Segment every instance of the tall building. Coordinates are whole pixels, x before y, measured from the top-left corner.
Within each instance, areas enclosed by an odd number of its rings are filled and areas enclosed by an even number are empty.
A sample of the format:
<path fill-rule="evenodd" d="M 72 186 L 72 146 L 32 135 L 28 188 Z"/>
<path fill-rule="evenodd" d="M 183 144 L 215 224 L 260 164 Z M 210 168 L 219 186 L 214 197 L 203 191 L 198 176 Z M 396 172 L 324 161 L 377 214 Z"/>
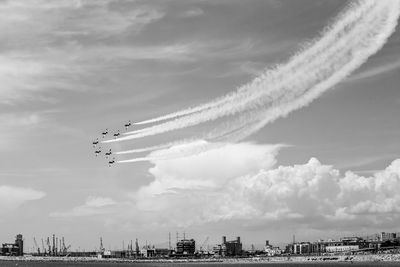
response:
<path fill-rule="evenodd" d="M 15 243 L 18 248 L 18 256 L 23 256 L 24 252 L 23 251 L 23 239 L 22 234 L 18 234 L 16 237 Z"/>

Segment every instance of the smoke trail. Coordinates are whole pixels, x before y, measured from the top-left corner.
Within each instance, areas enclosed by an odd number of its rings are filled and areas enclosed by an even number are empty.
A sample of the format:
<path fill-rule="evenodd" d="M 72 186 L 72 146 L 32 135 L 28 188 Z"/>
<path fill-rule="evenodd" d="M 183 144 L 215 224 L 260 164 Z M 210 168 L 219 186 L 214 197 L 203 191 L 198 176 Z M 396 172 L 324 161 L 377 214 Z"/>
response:
<path fill-rule="evenodd" d="M 139 153 L 144 152 L 159 150 L 168 148 L 172 146 L 175 146 L 197 141 L 196 139 L 186 139 L 178 141 L 162 144 L 160 145 L 147 147 L 129 150 L 116 152 L 113 154 L 119 155 L 135 153 Z"/>
<path fill-rule="evenodd" d="M 295 56 L 286 64 L 278 67 L 274 70 L 268 71 L 249 84 L 241 88 L 237 92 L 226 97 L 227 101 L 221 99 L 199 107 L 202 111 L 167 122 L 137 131 L 131 135 L 117 139 L 119 141 L 139 138 L 189 126 L 228 115 L 243 113 L 235 117 L 222 127 L 216 129 L 209 137 L 232 142 L 239 141 L 257 131 L 267 124 L 296 110 L 307 105 L 317 98 L 325 91 L 338 83 L 365 62 L 372 55 L 379 51 L 394 30 L 396 26 L 400 10 L 400 1 L 368 1 L 353 4 L 326 30 L 324 35 L 299 54 Z M 185 150 L 184 155 L 199 153 L 198 148 Z M 156 155 L 156 158 L 170 157 L 174 155 Z M 208 148 L 203 146 L 206 151 Z"/>
<path fill-rule="evenodd" d="M 126 160 L 121 160 L 117 163 L 127 163 L 143 161 L 156 160 L 163 160 L 182 157 L 186 156 L 190 156 L 194 154 L 198 154 L 204 151 L 208 151 L 210 150 L 219 148 L 226 145 L 225 143 L 209 143 L 203 140 L 195 140 L 197 141 L 190 142 L 175 146 L 171 149 L 167 150 L 162 150 L 156 151 L 152 153 L 147 157 L 137 158 Z"/>
<path fill-rule="evenodd" d="M 307 49 L 294 57 L 285 65 L 283 65 L 272 71 L 268 71 L 256 79 L 251 83 L 242 87 L 236 94 L 228 96 L 229 101 L 222 105 L 212 108 L 171 121 L 136 131 L 127 133 L 132 135 L 114 140 L 109 140 L 109 142 L 128 140 L 148 136 L 195 125 L 210 120 L 214 120 L 223 116 L 231 115 L 248 110 L 257 109 L 266 105 L 273 104 L 277 99 L 282 98 L 282 95 L 288 97 L 293 94 L 294 89 L 301 93 L 327 77 L 333 72 L 337 70 L 332 67 L 337 67 L 331 60 L 336 58 L 343 59 L 349 58 L 348 53 L 349 49 L 344 49 L 352 39 L 359 38 L 359 31 L 362 31 L 368 35 L 371 23 L 365 23 L 367 18 L 373 17 L 381 7 L 383 3 L 376 3 L 372 1 L 368 1 L 353 5 L 342 15 L 341 15 L 335 24 L 327 29 L 325 35 L 318 40 Z M 377 24 L 372 21 L 372 25 Z M 219 100 L 218 103 L 224 102 Z"/>
<path fill-rule="evenodd" d="M 155 118 L 135 123 L 139 125 L 142 124 L 147 124 L 167 120 L 209 109 L 234 100 L 238 97 L 238 94 L 249 90 L 249 86 L 244 86 L 239 88 L 237 92 L 233 92 L 223 97 L 217 99 L 211 102 L 200 105 L 162 116 Z M 295 68 L 300 63 L 309 55 L 310 50 L 306 51 L 306 45 L 303 52 L 299 54 L 290 61 L 285 65 L 281 67 L 280 75 L 291 68 Z M 365 9 L 369 8 L 374 3 L 368 2 L 364 6 L 360 6 L 357 10 L 353 11 L 353 16 L 347 16 L 347 17 L 343 14 L 338 16 L 337 21 L 341 21 L 342 25 L 347 25 L 349 19 L 353 19 L 359 17 Z M 335 35 L 335 30 L 332 26 L 331 34 L 327 37 Z M 347 8 L 348 9 L 355 8 L 353 3 L 350 3 Z M 270 74 L 274 75 L 274 73 L 267 71 L 266 75 Z M 133 133 L 143 132 L 141 131 L 134 131 Z M 262 79 L 263 77 L 261 76 L 257 79 Z M 315 49 L 318 47 L 314 47 L 314 51 Z"/>

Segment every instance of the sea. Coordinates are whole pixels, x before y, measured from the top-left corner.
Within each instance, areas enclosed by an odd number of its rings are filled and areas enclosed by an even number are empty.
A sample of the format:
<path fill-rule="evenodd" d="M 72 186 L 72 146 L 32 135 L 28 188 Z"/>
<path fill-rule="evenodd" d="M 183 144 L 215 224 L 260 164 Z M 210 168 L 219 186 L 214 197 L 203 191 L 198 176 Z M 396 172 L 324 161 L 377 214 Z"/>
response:
<path fill-rule="evenodd" d="M 305 267 L 325 267 L 336 266 L 340 267 L 359 266 L 366 266 L 370 267 L 375 266 L 379 267 L 394 266 L 400 266 L 400 262 L 326 262 L 316 262 L 294 263 L 223 263 L 185 263 L 120 263 L 98 262 L 35 262 L 13 261 L 0 261 L 0 267 L 7 267 L 15 266 L 24 267 L 49 267 L 53 266 L 60 267 L 97 267 L 95 266 L 106 267 L 108 266 L 113 267 L 142 266 L 147 267 L 170 267 L 174 266 L 183 267 L 203 267 L 207 266 L 216 267 L 225 267 L 229 266 L 240 267 L 259 267 L 263 266 L 270 267 L 294 267 L 298 266 Z"/>

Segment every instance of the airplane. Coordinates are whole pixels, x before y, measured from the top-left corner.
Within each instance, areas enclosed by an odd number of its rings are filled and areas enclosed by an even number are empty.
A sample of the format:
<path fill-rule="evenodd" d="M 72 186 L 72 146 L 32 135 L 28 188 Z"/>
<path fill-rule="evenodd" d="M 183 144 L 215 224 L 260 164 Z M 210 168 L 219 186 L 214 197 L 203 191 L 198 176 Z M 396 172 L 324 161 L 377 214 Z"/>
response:
<path fill-rule="evenodd" d="M 105 135 L 109 134 L 108 133 L 108 129 L 107 129 L 103 132 L 102 133 L 104 139 Z"/>
<path fill-rule="evenodd" d="M 127 131 L 130 126 L 131 126 L 131 122 L 130 119 L 128 123 L 124 125 L 126 129 Z"/>
<path fill-rule="evenodd" d="M 92 143 L 94 148 L 99 142 L 97 137 L 96 141 L 93 141 Z"/>
<path fill-rule="evenodd" d="M 107 162 L 109 163 L 109 167 L 111 167 L 111 165 L 115 163 L 115 158 L 112 159 L 114 160 Z"/>
<path fill-rule="evenodd" d="M 109 155 L 110 156 L 112 153 L 111 149 L 108 150 L 110 151 L 105 153 L 106 157 L 107 159 Z"/>
<path fill-rule="evenodd" d="M 96 156 L 97 156 L 101 153 L 101 149 L 99 146 L 99 149 L 95 151 Z"/>
<path fill-rule="evenodd" d="M 116 132 L 113 136 L 116 138 L 120 135 L 119 130 L 117 134 Z"/>

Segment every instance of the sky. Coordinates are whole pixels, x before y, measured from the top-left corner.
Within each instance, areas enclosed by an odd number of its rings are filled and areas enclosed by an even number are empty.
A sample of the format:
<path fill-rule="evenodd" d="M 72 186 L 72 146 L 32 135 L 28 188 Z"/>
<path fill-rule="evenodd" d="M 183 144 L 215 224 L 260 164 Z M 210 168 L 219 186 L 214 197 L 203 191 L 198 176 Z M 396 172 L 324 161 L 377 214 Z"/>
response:
<path fill-rule="evenodd" d="M 205 103 L 234 91 L 270 69 L 285 63 L 313 42 L 349 3 L 340 0 L 324 1 L 253 0 L 125 1 L 112 0 L 4 1 L 0 3 L 0 111 L 0 241 L 9 243 L 18 232 L 24 235 L 27 249 L 33 246 L 33 236 L 38 240 L 52 235 L 63 236 L 73 249 L 98 249 L 100 235 L 106 248 L 116 249 L 138 237 L 140 246 L 146 242 L 166 247 L 169 231 L 174 241 L 179 236 L 193 237 L 200 245 L 209 235 L 209 246 L 219 243 L 223 235 L 230 239 L 240 236 L 245 246 L 264 244 L 265 240 L 278 245 L 290 242 L 294 233 L 298 240 L 337 238 L 341 236 L 373 234 L 381 231 L 398 232 L 400 198 L 396 190 L 400 185 L 400 90 L 400 31 L 396 29 L 381 49 L 358 68 L 305 106 L 278 118 L 241 140 L 221 142 L 212 149 L 184 155 L 130 163 L 117 163 L 110 167 L 103 155 L 96 157 L 92 143 L 97 138 L 103 142 L 102 131 L 126 133 L 124 123 L 146 120 Z M 179 140 L 199 139 L 196 144 L 207 145 L 213 142 L 199 138 L 235 121 L 235 114 L 224 118 L 152 136 L 100 145 L 118 151 L 155 146 Z M 153 152 L 149 155 L 178 155 L 191 144 L 179 143 Z M 116 160 L 125 160 L 148 155 L 144 153 L 117 156 Z M 128 131 L 144 128 L 148 125 L 133 125 Z M 356 44 L 355 37 L 347 42 Z M 284 79 L 293 73 L 283 74 Z"/>

